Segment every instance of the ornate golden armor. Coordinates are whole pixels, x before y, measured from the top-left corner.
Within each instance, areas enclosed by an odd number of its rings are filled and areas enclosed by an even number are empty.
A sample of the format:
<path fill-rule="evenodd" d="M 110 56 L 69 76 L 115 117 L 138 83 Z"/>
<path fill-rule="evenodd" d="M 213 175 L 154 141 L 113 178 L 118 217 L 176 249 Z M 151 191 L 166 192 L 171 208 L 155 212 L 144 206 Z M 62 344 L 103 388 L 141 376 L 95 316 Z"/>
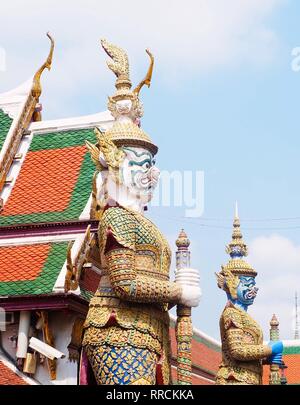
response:
<path fill-rule="evenodd" d="M 263 338 L 262 331 L 259 325 L 250 317 L 248 313 L 236 307 L 229 302 L 222 314 L 220 320 L 220 326 L 222 346 L 222 362 L 219 368 L 216 379 L 216 384 L 252 384 L 257 385 L 262 383 L 262 359 L 271 355 L 272 351 L 270 347 L 263 345 Z"/>
<path fill-rule="evenodd" d="M 130 346 L 139 349 L 145 349 L 156 355 L 157 363 L 161 368 L 163 383 L 168 384 L 170 380 L 169 359 L 170 353 L 168 303 L 178 301 L 180 294 L 180 288 L 169 281 L 169 269 L 171 257 L 170 249 L 167 242 L 155 225 L 140 214 L 122 207 L 110 207 L 104 211 L 101 221 L 98 235 L 102 268 L 104 273 L 97 291 L 90 303 L 90 308 L 84 326 L 85 330 L 83 345 L 88 353 L 97 346 L 101 352 L 101 346 L 126 347 Z M 153 384 L 153 376 L 147 382 Z"/>

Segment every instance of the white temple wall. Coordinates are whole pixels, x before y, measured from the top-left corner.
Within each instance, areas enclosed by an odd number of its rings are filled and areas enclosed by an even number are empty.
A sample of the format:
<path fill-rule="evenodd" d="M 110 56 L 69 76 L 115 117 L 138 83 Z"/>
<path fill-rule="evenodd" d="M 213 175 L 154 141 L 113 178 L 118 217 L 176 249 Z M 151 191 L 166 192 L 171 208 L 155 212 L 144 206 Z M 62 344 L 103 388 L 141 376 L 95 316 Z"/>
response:
<path fill-rule="evenodd" d="M 44 385 L 77 385 L 77 373 L 78 363 L 70 361 L 67 347 L 71 340 L 72 329 L 76 314 L 63 311 L 54 311 L 56 312 L 49 311 L 49 323 L 50 329 L 53 334 L 55 342 L 55 348 L 65 354 L 65 357 L 61 359 L 57 359 L 57 376 L 56 380 L 51 380 L 49 374 L 47 360 L 46 358 L 43 364 L 39 364 L 39 360 L 37 360 L 37 367 L 36 372 L 33 378 L 37 383 Z M 2 331 L 2 341 L 3 347 L 7 352 L 15 361 L 16 357 L 16 346 L 11 338 L 18 335 L 18 324 L 6 325 L 6 331 Z M 37 337 L 42 340 L 42 333 Z"/>

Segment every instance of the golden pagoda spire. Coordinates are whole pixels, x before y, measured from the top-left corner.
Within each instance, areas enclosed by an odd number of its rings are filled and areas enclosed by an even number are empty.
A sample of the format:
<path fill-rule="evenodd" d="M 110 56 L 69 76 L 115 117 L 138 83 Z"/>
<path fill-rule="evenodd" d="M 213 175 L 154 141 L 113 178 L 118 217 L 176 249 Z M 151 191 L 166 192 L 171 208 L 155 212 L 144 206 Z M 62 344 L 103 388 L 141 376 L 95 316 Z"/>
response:
<path fill-rule="evenodd" d="M 248 253 L 248 249 L 246 243 L 244 242 L 240 227 L 240 221 L 238 213 L 238 206 L 236 202 L 235 209 L 233 225 L 232 239 L 230 243 L 226 247 L 226 253 L 230 254 L 230 259 L 226 265 L 222 267 L 222 272 L 230 272 L 234 275 L 239 275 L 256 276 L 257 272 L 243 259 Z"/>
<path fill-rule="evenodd" d="M 236 258 L 240 257 L 247 256 L 248 252 L 247 246 L 243 240 L 243 237 L 240 228 L 240 221 L 238 213 L 238 205 L 236 201 L 235 208 L 235 212 L 233 226 L 232 240 L 226 247 L 226 253 L 230 254 L 231 258 Z"/>

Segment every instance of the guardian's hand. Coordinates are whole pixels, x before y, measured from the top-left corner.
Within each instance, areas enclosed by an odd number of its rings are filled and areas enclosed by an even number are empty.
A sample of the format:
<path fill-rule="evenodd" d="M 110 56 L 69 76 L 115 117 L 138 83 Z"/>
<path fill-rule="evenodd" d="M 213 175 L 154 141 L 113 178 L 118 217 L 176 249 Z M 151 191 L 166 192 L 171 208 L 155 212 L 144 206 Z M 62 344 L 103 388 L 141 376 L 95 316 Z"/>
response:
<path fill-rule="evenodd" d="M 177 271 L 175 277 L 175 282 L 180 285 L 182 289 L 181 302 L 184 305 L 190 307 L 195 307 L 199 305 L 200 299 L 202 294 L 200 287 L 200 278 L 198 270 L 190 268 L 183 268 L 178 270 Z"/>
<path fill-rule="evenodd" d="M 279 364 L 279 366 L 282 362 L 283 343 L 280 341 L 270 341 L 268 344 L 268 346 L 270 346 L 272 350 L 272 354 L 270 357 L 270 363 L 273 364 Z"/>
<path fill-rule="evenodd" d="M 200 287 L 198 287 L 187 285 L 181 285 L 182 290 L 181 299 L 181 304 L 182 304 L 188 307 L 197 307 L 199 304 L 201 296 L 201 291 Z"/>

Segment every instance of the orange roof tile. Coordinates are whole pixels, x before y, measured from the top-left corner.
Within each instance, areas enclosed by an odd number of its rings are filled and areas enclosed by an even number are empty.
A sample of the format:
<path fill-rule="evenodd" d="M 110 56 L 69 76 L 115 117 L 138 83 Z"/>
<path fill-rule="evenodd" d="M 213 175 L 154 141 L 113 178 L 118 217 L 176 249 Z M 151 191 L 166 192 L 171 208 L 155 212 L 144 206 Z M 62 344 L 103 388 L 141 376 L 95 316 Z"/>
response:
<path fill-rule="evenodd" d="M 50 212 L 62 211 L 67 208 L 70 201 L 72 192 L 79 173 L 86 150 L 86 146 L 76 146 L 60 149 L 51 149 L 28 152 L 21 171 L 14 187 L 14 190 L 6 205 L 1 215 L 6 216 L 36 212 Z"/>
<path fill-rule="evenodd" d="M 46 134 L 38 134 L 33 136 L 30 147 L 17 178 L 16 182 L 0 216 L 0 225 L 8 225 L 30 223 L 64 221 L 78 219 L 84 208 L 90 195 L 93 175 L 95 171 L 95 167 L 91 159 L 90 154 L 86 148 L 85 141 L 95 142 L 93 128 L 57 131 Z"/>
<path fill-rule="evenodd" d="M 283 356 L 283 359 L 285 364 L 288 368 L 285 370 L 285 374 L 287 379 L 288 384 L 300 384 L 300 366 L 299 368 L 300 362 L 300 355 L 298 354 L 287 354 Z"/>
<path fill-rule="evenodd" d="M 287 369 L 285 369 L 285 375 L 287 379 L 287 384 L 300 384 L 300 366 L 299 368 L 300 360 L 300 354 L 284 354 L 283 356 L 283 360 L 285 364 L 287 367 Z M 264 386 L 269 384 L 269 380 L 270 366 L 268 365 L 264 365 L 263 370 L 263 382 Z"/>
<path fill-rule="evenodd" d="M 0 282 L 19 281 L 27 281 L 36 279 L 41 271 L 49 252 L 50 244 L 38 244 L 34 245 L 26 245 L 20 246 L 0 247 Z"/>
<path fill-rule="evenodd" d="M 9 368 L 0 361 L 0 385 L 28 385 L 21 377 L 16 374 Z"/>

